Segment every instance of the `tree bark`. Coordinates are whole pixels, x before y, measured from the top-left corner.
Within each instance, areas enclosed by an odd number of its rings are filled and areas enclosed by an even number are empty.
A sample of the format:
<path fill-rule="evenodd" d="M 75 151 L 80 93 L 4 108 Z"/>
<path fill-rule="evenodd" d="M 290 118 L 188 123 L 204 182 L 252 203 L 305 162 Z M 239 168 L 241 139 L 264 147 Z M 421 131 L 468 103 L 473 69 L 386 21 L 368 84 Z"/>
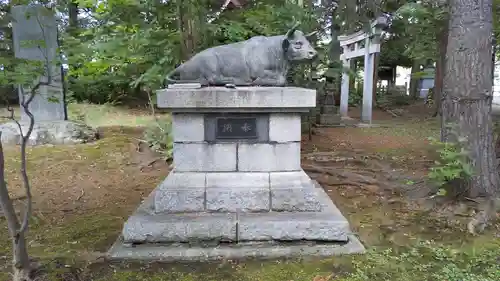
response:
<path fill-rule="evenodd" d="M 30 260 L 28 255 L 24 233 L 25 232 L 19 232 L 20 227 L 20 223 L 14 208 L 13 203 L 9 195 L 5 179 L 4 153 L 2 144 L 0 141 L 0 206 L 7 221 L 10 237 L 12 242 L 13 258 L 12 265 L 13 263 L 13 269 L 14 281 L 19 281 L 30 280 L 31 268 Z"/>
<path fill-rule="evenodd" d="M 441 125 L 441 137 L 443 141 L 455 141 L 459 138 L 465 139 L 465 148 L 468 152 L 473 170 L 473 176 L 464 184 L 466 193 L 471 197 L 483 196 L 491 197 L 500 195 L 500 182 L 496 163 L 493 139 L 493 127 L 491 115 L 492 105 L 491 55 L 492 49 L 492 0 L 450 0 L 450 6 L 449 33 L 445 69 L 445 74 L 442 93 L 443 97 Z M 449 123 L 456 124 L 456 130 L 448 128 Z"/>
<path fill-rule="evenodd" d="M 196 2 L 193 0 L 184 0 L 182 1 L 177 1 L 178 21 L 178 26 L 181 36 L 181 58 L 185 60 L 189 59 L 195 53 L 196 47 L 198 43 L 199 35 L 196 28 L 198 22 L 198 18 L 199 14 L 195 6 Z"/>
<path fill-rule="evenodd" d="M 77 3 L 70 0 L 68 4 L 69 16 L 69 31 L 74 37 L 76 32 L 79 27 L 78 18 L 79 11 L 78 10 L 78 5 Z"/>
<path fill-rule="evenodd" d="M 420 62 L 415 60 L 413 63 L 411 71 L 410 81 L 409 92 L 410 97 L 417 99 L 419 98 L 418 88 L 418 84 L 420 79 L 417 76 L 416 78 L 416 73 L 420 72 Z"/>

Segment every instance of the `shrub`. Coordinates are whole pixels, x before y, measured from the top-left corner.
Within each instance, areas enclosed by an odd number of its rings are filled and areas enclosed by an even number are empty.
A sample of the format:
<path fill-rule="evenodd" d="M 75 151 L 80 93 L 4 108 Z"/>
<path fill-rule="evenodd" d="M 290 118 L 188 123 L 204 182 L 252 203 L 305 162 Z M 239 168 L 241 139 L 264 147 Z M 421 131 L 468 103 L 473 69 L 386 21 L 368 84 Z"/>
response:
<path fill-rule="evenodd" d="M 144 134 L 144 139 L 153 151 L 161 154 L 165 161 L 169 161 L 172 159 L 173 149 L 172 124 L 169 116 L 167 117 L 159 118 L 145 129 Z"/>
<path fill-rule="evenodd" d="M 472 168 L 469 162 L 468 152 L 463 147 L 463 142 L 466 140 L 462 140 L 456 143 L 450 142 L 442 142 L 432 138 L 428 138 L 433 146 L 437 147 L 436 151 L 439 153 L 439 160 L 435 160 L 435 165 L 430 170 L 428 176 L 437 186 L 441 187 L 452 181 L 462 179 L 469 179 L 472 175 Z M 444 194 L 445 190 L 441 189 L 440 191 Z"/>

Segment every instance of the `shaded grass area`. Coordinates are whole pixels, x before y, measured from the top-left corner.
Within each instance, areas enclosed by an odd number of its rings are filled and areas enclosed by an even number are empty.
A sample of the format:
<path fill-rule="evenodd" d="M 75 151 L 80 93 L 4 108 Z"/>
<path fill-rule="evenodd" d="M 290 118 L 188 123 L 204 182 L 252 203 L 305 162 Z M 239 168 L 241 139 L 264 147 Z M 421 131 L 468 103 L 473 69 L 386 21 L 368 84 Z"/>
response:
<path fill-rule="evenodd" d="M 35 210 L 28 238 L 31 255 L 41 261 L 48 273 L 45 280 L 154 281 L 172 280 L 179 281 L 199 280 L 204 281 L 315 281 L 402 280 L 406 281 L 437 280 L 500 280 L 500 239 L 495 237 L 498 225 L 492 227 L 488 233 L 478 237 L 468 237 L 460 225 L 451 225 L 427 213 L 408 209 L 404 201 L 396 196 L 344 186 L 332 187 L 331 195 L 369 250 L 368 255 L 284 261 L 258 261 L 238 262 L 228 261 L 206 264 L 158 264 L 128 265 L 108 264 L 99 259 L 119 235 L 124 222 L 142 200 L 168 173 L 166 166 L 154 167 L 147 171 L 140 171 L 134 148 L 135 137 L 122 130 L 106 130 L 105 138 L 92 144 L 50 147 L 37 147 L 29 150 L 29 171 L 33 186 Z M 388 128 L 350 129 L 325 130 L 310 143 L 305 143 L 305 151 L 315 145 L 319 150 L 352 149 L 363 149 L 367 153 L 380 155 L 393 162 L 392 157 L 419 157 L 425 153 L 426 143 L 421 141 L 436 131 L 431 122 L 410 122 L 406 125 L 395 125 Z M 85 106 L 81 117 L 96 126 L 143 126 L 151 117 L 116 109 L 104 109 L 97 106 Z M 18 173 L 19 161 L 17 148 L 6 148 L 8 180 L 13 196 L 18 197 L 22 195 Z M 10 245 L 5 220 L 0 218 L 0 280 L 9 280 Z M 17 200 L 16 205 L 20 208 L 22 200 Z"/>

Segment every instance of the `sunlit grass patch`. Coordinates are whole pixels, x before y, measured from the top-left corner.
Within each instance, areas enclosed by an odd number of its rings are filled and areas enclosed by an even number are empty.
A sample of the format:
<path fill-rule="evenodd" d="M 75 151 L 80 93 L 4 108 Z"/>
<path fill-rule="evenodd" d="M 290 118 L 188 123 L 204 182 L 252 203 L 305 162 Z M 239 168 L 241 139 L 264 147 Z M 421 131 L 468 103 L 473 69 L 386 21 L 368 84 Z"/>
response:
<path fill-rule="evenodd" d="M 142 110 L 133 110 L 123 107 L 118 107 L 106 104 L 102 105 L 86 104 L 68 104 L 68 118 L 71 120 L 76 120 L 81 121 L 93 127 L 122 126 L 128 126 L 132 127 L 141 126 L 146 126 L 150 124 L 154 121 L 154 117 L 152 116 L 151 112 L 146 109 Z"/>
<path fill-rule="evenodd" d="M 131 109 L 124 107 L 119 107 L 108 104 L 96 105 L 98 104 L 71 103 L 67 105 L 68 118 L 69 120 L 83 122 L 92 127 L 124 126 L 133 127 L 143 127 L 150 124 L 155 120 L 150 110 L 146 108 L 142 109 Z M 3 118 L 10 116 L 7 108 L 3 107 L 0 110 L 0 123 L 10 122 L 8 118 Z M 19 119 L 21 110 L 18 105 L 14 107 L 15 119 Z M 156 115 L 160 116 L 163 114 L 158 114 Z"/>

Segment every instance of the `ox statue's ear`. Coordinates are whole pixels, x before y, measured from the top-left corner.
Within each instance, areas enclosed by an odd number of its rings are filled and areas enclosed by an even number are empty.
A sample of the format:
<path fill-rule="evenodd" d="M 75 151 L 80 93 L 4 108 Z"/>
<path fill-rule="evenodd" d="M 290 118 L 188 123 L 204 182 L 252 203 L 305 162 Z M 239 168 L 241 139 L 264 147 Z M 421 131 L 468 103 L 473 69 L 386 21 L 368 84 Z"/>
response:
<path fill-rule="evenodd" d="M 312 32 L 305 35 L 305 36 L 307 39 L 311 38 L 317 34 L 318 32 L 319 31 L 314 31 Z"/>
<path fill-rule="evenodd" d="M 287 37 L 283 39 L 282 44 L 282 48 L 285 53 L 286 53 L 290 45 L 290 42 L 288 38 Z"/>
<path fill-rule="evenodd" d="M 297 21 L 294 25 L 286 34 L 286 38 L 292 39 L 294 36 L 294 34 L 296 30 L 300 24 L 301 23 Z"/>

